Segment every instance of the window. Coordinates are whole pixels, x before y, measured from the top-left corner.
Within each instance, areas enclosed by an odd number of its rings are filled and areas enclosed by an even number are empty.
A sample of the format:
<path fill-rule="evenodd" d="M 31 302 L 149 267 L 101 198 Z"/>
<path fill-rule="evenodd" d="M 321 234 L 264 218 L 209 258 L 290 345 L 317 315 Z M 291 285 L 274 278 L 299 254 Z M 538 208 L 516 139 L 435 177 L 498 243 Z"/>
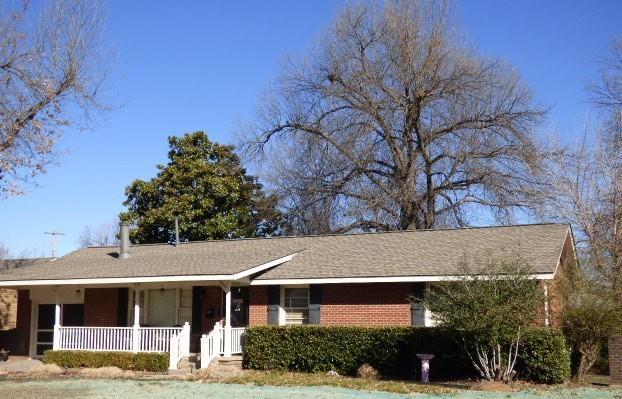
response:
<path fill-rule="evenodd" d="M 284 300 L 285 320 L 286 324 L 309 324 L 309 288 L 284 288 Z"/>
<path fill-rule="evenodd" d="M 148 324 L 151 326 L 164 327 L 168 327 L 176 325 L 176 315 L 177 311 L 176 294 L 176 289 L 149 289 L 148 306 Z"/>

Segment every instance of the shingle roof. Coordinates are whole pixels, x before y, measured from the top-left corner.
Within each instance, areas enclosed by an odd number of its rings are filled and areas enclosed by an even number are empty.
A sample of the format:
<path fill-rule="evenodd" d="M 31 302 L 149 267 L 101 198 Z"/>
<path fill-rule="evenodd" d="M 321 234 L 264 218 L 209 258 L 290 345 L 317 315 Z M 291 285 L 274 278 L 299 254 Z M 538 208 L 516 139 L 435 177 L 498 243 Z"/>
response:
<path fill-rule="evenodd" d="M 30 266 L 49 261 L 54 258 L 25 258 L 21 259 L 0 259 L 0 270 L 12 269 L 26 266 Z"/>
<path fill-rule="evenodd" d="M 164 244 L 131 246 L 131 257 L 118 260 L 116 247 L 87 248 L 78 250 L 53 261 L 28 267 L 0 271 L 0 281 L 51 279 L 104 278 L 203 275 L 232 275 L 295 253 L 294 259 L 278 265 L 255 278 L 259 280 L 279 279 L 414 276 L 441 276 L 457 274 L 461 259 L 513 254 L 518 250 L 529 262 L 535 273 L 551 273 L 555 271 L 569 229 L 569 225 L 551 224 L 498 227 L 408 231 L 377 233 L 212 241 L 187 243 L 176 246 Z"/>
<path fill-rule="evenodd" d="M 518 251 L 527 261 L 535 273 L 551 273 L 555 272 L 569 227 L 565 225 L 555 224 L 517 226 L 413 231 L 372 234 L 348 235 L 293 239 L 305 242 L 305 249 L 292 260 L 268 271 L 256 278 L 260 280 L 281 279 L 315 278 L 378 277 L 419 276 L 447 276 L 459 274 L 460 263 L 465 259 L 483 259 L 489 256 L 500 257 L 515 255 Z"/>

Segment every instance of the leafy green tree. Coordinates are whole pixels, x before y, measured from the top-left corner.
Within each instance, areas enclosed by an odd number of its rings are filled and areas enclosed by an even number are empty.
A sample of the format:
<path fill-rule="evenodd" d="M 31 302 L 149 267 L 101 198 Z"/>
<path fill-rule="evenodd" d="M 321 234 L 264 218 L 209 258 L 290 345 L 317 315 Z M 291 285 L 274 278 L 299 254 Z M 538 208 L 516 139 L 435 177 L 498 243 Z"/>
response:
<path fill-rule="evenodd" d="M 434 319 L 439 325 L 456 330 L 461 338 L 463 346 L 480 376 L 485 379 L 509 382 L 515 374 L 514 369 L 521 345 L 522 333 L 537 317 L 543 298 L 526 262 L 519 256 L 514 258 L 501 260 L 490 258 L 473 267 L 465 260 L 461 266 L 461 277 L 456 281 L 440 283 L 432 288 L 424 300 L 425 305 L 432 313 Z"/>
<path fill-rule="evenodd" d="M 256 178 L 247 174 L 234 150 L 234 146 L 223 145 L 210 141 L 205 132 L 199 131 L 179 137 L 173 136 L 168 139 L 170 148 L 167 165 L 157 165 L 159 171 L 155 177 L 148 181 L 138 179 L 126 188 L 126 199 L 124 204 L 129 209 L 120 215 L 121 219 L 132 223 L 136 226 L 131 232 L 132 241 L 138 243 L 170 242 L 174 237 L 174 219 L 178 217 L 181 240 L 199 240 L 264 236 L 276 234 L 280 228 L 280 213 L 275 209 L 276 200 L 270 196 L 266 196 Z"/>

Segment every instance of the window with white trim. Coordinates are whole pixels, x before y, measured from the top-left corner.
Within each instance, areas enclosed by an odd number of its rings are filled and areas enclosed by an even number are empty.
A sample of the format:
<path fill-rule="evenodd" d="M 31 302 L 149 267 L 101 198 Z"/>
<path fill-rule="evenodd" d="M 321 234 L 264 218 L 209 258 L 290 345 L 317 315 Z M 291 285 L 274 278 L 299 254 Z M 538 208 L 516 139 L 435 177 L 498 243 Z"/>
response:
<path fill-rule="evenodd" d="M 309 288 L 284 288 L 284 299 L 285 321 L 286 324 L 309 324 Z"/>

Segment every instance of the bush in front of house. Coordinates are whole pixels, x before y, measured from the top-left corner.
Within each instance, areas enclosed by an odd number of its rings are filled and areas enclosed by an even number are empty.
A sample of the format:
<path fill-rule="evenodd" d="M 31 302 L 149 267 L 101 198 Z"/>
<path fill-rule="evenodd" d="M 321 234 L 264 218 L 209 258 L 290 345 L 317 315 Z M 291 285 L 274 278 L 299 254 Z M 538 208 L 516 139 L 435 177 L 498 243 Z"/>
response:
<path fill-rule="evenodd" d="M 477 374 L 461 346 L 459 336 L 456 332 L 442 328 L 382 327 L 260 326 L 248 328 L 245 335 L 244 363 L 246 368 L 262 370 L 285 370 L 305 372 L 322 372 L 333 370 L 341 374 L 354 375 L 361 364 L 368 363 L 386 377 L 415 378 L 420 374 L 420 362 L 416 355 L 422 353 L 430 353 L 436 355 L 431 364 L 431 379 L 444 380 L 473 377 Z M 517 369 L 520 378 L 541 383 L 562 383 L 567 377 L 571 366 L 567 348 L 562 334 L 555 330 L 534 328 L 525 333 L 520 365 Z"/>
<path fill-rule="evenodd" d="M 44 352 L 43 362 L 47 364 L 55 364 L 62 367 L 69 368 L 76 368 L 85 367 L 89 368 L 112 367 L 117 367 L 124 370 L 146 371 L 157 372 L 164 372 L 168 370 L 169 356 L 167 353 L 148 353 L 81 351 L 59 350 L 57 351 L 49 350 Z"/>
<path fill-rule="evenodd" d="M 571 354 L 565 338 L 561 331 L 549 328 L 532 328 L 525 331 L 522 338 L 523 342 L 520 355 L 517 361 L 517 366 L 518 374 L 521 379 L 540 383 L 551 384 L 562 383 L 570 378 L 571 370 Z"/>

